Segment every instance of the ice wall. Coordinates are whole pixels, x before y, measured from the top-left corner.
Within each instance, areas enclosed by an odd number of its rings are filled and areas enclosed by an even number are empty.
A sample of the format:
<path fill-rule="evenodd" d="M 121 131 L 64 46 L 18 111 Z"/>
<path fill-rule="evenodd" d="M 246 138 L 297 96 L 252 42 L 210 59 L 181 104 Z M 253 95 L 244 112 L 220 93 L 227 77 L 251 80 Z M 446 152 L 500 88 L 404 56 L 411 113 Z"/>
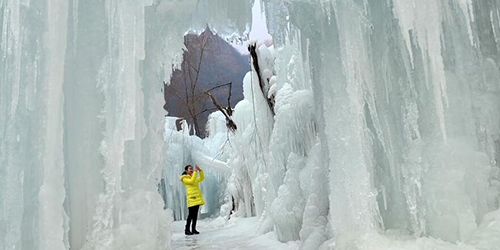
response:
<path fill-rule="evenodd" d="M 498 209 L 498 169 L 500 129 L 500 81 L 498 77 L 498 4 L 494 1 L 383 1 L 286 1 L 286 12 L 276 2 L 268 4 L 267 15 L 275 17 L 288 13 L 281 21 L 272 20 L 270 32 L 274 32 L 288 20 L 290 25 L 282 52 L 291 47 L 298 48 L 306 67 L 297 67 L 293 59 L 286 60 L 286 53 L 276 53 L 276 70 L 278 76 L 282 70 L 289 76 L 299 73 L 307 76 L 294 78 L 312 91 L 312 109 L 315 113 L 313 120 L 306 113 L 298 112 L 299 118 L 288 118 L 286 125 L 279 125 L 279 118 L 276 114 L 271 137 L 289 133 L 290 127 L 304 128 L 311 119 L 317 130 L 322 165 L 328 166 L 326 171 L 314 171 L 315 174 L 328 174 L 328 190 L 321 193 L 323 200 L 328 196 L 329 229 L 334 242 L 342 242 L 341 249 L 365 249 L 370 243 L 355 245 L 360 232 L 394 232 L 416 236 L 429 236 L 451 242 L 460 241 L 466 242 L 475 234 L 485 214 Z M 272 214 L 272 205 L 261 213 L 273 226 L 282 241 L 297 239 L 307 241 L 308 234 L 299 234 L 292 227 L 301 228 L 310 218 L 300 213 L 305 206 L 301 199 L 314 196 L 302 186 L 297 190 L 286 182 L 297 183 L 300 178 L 290 182 L 297 161 L 296 152 L 279 145 L 271 139 L 264 155 L 281 174 L 274 174 L 271 169 L 250 184 L 261 183 L 260 178 L 265 178 L 276 186 L 268 185 L 265 201 L 269 204 L 280 202 L 276 208 L 280 213 Z M 298 90 L 297 83 L 288 78 L 278 78 L 276 103 L 284 102 L 291 87 Z M 312 135 L 293 132 L 289 138 L 281 136 L 280 144 L 291 145 L 307 142 Z M 288 209 L 296 215 L 297 221 L 281 219 Z M 307 172 L 307 164 L 300 163 L 297 171 Z M 306 150 L 303 154 L 306 160 L 314 157 Z M 279 232 L 291 229 L 289 234 Z M 494 246 L 492 238 L 488 246 Z"/>
<path fill-rule="evenodd" d="M 186 197 L 185 188 L 180 179 L 186 165 L 193 165 L 197 164 L 203 169 L 205 176 L 204 181 L 200 183 L 200 188 L 202 192 L 205 205 L 200 208 L 200 218 L 215 217 L 219 215 L 220 206 L 224 203 L 227 179 L 232 171 L 227 164 L 227 129 L 225 125 L 225 117 L 219 112 L 215 112 L 210 115 L 207 125 L 208 136 L 202 140 L 193 133 L 193 128 L 188 126 L 185 120 L 175 117 L 166 117 L 164 141 L 167 146 L 164 153 L 165 159 L 165 163 L 161 177 L 162 178 L 159 189 L 165 202 L 165 207 L 172 210 L 173 214 L 175 220 L 183 220 L 187 218 L 188 212 L 186 205 Z M 178 129 L 177 124 L 180 124 Z"/>
<path fill-rule="evenodd" d="M 1 0 L 0 5 L 0 85 L 2 89 L 0 93 L 0 249 L 165 249 L 169 247 L 171 214 L 163 209 L 164 205 L 157 189 L 164 163 L 165 144 L 163 140 L 164 120 L 162 82 L 169 77 L 173 65 L 179 62 L 183 46 L 183 34 L 191 28 L 204 27 L 207 20 L 211 20 L 223 30 L 244 31 L 249 19 L 250 1 L 181 1 L 94 1 L 60 0 L 28 1 Z M 210 3 L 215 3 L 217 9 L 206 8 Z M 236 9 L 242 9 L 237 16 Z"/>
<path fill-rule="evenodd" d="M 143 96 L 155 100 L 156 110 L 161 110 L 161 93 L 149 91 L 153 87 L 145 86 L 142 91 L 139 70 L 139 61 L 144 59 L 144 28 L 144 4 L 107 1 L 99 3 L 69 1 L 3 1 L 2 6 L 2 84 L 6 91 L 2 91 L 2 128 L 11 128 L 2 137 L 2 175 L 2 183 L 7 186 L 2 191 L 2 249 L 56 249 L 81 248 L 94 249 L 142 245 L 146 237 L 151 237 L 147 247 L 168 247 L 168 229 L 169 215 L 165 213 L 154 182 L 162 158 L 155 151 L 142 155 L 141 147 L 151 146 L 161 148 L 163 144 L 161 138 L 159 144 L 146 136 L 161 137 L 162 133 L 153 123 L 144 119 Z M 135 229 L 145 233 L 135 238 L 127 236 Z M 143 214 L 137 217 L 130 215 L 135 213 Z"/>
<path fill-rule="evenodd" d="M 234 118 L 239 127 L 232 140 L 236 149 L 228 164 L 236 169 L 227 190 L 236 198 L 244 215 L 256 214 L 261 216 L 261 231 L 275 230 L 280 241 L 303 240 L 302 249 L 316 249 L 323 240 L 330 239 L 323 247 L 341 249 L 373 249 L 377 244 L 415 249 L 426 249 L 430 246 L 448 249 L 481 247 L 495 250 L 496 214 L 499 196 L 500 86 L 498 63 L 498 4 L 494 1 L 274 1 L 266 3 L 266 14 L 271 20 L 269 30 L 282 44 L 271 57 L 264 47 L 259 48 L 260 59 L 273 63 L 260 65 L 268 86 L 276 96 L 276 116 L 268 117 L 268 108 L 261 95 L 255 73 L 250 73 L 245 80 L 245 99 L 236 106 Z M 386 238 L 387 234 L 399 236 Z M 468 243 L 450 244 L 459 241 Z"/>

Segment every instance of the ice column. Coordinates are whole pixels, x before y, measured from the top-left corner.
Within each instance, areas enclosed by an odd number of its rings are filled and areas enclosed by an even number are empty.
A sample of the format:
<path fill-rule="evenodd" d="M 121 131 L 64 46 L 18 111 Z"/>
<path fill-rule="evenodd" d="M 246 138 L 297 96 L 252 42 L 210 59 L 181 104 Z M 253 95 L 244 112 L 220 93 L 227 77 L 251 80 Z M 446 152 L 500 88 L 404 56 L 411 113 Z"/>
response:
<path fill-rule="evenodd" d="M 1 206 L 0 246 L 10 249 L 65 249 L 69 246 L 66 238 L 68 221 L 63 205 L 66 193 L 64 187 L 63 126 L 63 92 L 67 14 L 67 0 L 34 3 L 15 1 L 3 1 L 0 5 L 2 19 L 1 38 L 1 74 L 0 85 L 2 89 L 0 108 L 1 112 L 1 128 L 0 157 L 2 164 L 0 175 L 1 190 L 0 192 Z"/>

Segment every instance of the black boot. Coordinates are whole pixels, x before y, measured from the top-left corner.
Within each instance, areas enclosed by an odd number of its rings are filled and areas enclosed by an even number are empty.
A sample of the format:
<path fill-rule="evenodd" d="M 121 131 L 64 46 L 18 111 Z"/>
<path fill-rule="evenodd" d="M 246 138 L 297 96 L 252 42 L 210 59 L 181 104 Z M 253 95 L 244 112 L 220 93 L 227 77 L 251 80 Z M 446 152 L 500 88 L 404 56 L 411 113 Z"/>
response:
<path fill-rule="evenodd" d="M 196 229 L 197 219 L 196 217 L 198 216 L 195 216 L 195 218 L 192 223 L 192 231 L 191 229 L 192 234 L 199 234 L 199 233 Z"/>
<path fill-rule="evenodd" d="M 193 231 L 192 233 L 189 229 L 189 226 L 186 226 L 185 231 L 185 235 L 193 235 Z"/>

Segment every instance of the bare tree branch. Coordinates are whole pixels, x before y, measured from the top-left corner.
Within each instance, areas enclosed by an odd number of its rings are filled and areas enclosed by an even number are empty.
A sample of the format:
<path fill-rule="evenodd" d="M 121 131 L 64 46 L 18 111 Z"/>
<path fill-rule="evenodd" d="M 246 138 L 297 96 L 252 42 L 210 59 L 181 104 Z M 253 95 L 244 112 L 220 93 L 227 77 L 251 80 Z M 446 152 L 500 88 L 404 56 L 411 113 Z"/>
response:
<path fill-rule="evenodd" d="M 186 100 L 180 96 L 180 95 L 175 88 L 168 88 L 168 87 L 165 81 L 162 83 L 164 83 L 164 87 L 165 91 L 169 93 L 172 93 L 176 96 L 175 97 L 182 101 L 185 105 L 188 105 L 187 100 Z"/>
<path fill-rule="evenodd" d="M 218 85 L 209 89 L 206 91 L 204 92 L 208 92 L 218 88 L 223 87 L 228 85 L 231 86 L 232 82 L 229 82 L 229 83 Z"/>
<path fill-rule="evenodd" d="M 205 37 L 204 39 L 203 37 L 202 46 L 200 49 L 200 57 L 198 65 L 198 69 L 194 83 L 193 92 L 194 95 L 194 91 L 196 88 L 197 83 L 199 78 L 199 74 L 201 70 L 201 68 L 204 52 L 205 48 L 207 44 L 205 41 Z"/>
<path fill-rule="evenodd" d="M 185 96 L 186 94 L 186 102 L 189 103 L 189 98 L 187 86 L 186 79 L 186 72 L 183 72 L 184 78 Z M 184 59 L 188 57 L 186 56 L 185 56 Z M 184 61 L 186 61 L 185 59 Z M 184 62 L 183 63 L 184 65 Z"/>
<path fill-rule="evenodd" d="M 210 92 L 205 92 L 210 98 L 211 99 L 213 103 L 221 113 L 225 116 L 226 120 L 226 125 L 230 130 L 234 132 L 237 128 L 236 124 L 234 122 L 224 109 L 218 104 L 216 100 Z"/>
<path fill-rule="evenodd" d="M 230 82 L 229 85 L 228 97 L 227 112 L 229 116 L 232 116 L 232 110 L 230 102 L 232 94 L 232 82 Z"/>
<path fill-rule="evenodd" d="M 177 74 L 173 73 L 172 77 L 178 80 L 176 85 L 165 86 L 166 92 L 171 96 L 165 95 L 165 100 L 173 97 L 179 100 L 184 111 L 179 115 L 185 116 L 196 129 L 196 135 L 201 137 L 204 131 L 200 131 L 198 122 L 205 118 L 200 115 L 217 110 L 222 112 L 226 118 L 226 125 L 230 131 L 234 131 L 237 127 L 231 117 L 232 113 L 231 102 L 232 83 L 203 85 L 204 86 L 215 86 L 206 90 L 202 86 L 203 72 L 212 71 L 213 65 L 220 61 L 225 59 L 220 56 L 224 54 L 221 51 L 221 46 L 213 35 L 207 34 L 197 36 L 189 35 L 184 37 L 184 43 L 188 49 L 183 52 L 183 61 L 181 65 L 181 69 Z M 214 95 L 219 96 L 215 91 L 229 85 L 229 93 L 227 98 L 228 107 L 222 107 L 218 104 Z M 214 82 L 219 82 L 221 78 L 217 77 Z M 205 98 L 210 97 L 211 103 Z"/>

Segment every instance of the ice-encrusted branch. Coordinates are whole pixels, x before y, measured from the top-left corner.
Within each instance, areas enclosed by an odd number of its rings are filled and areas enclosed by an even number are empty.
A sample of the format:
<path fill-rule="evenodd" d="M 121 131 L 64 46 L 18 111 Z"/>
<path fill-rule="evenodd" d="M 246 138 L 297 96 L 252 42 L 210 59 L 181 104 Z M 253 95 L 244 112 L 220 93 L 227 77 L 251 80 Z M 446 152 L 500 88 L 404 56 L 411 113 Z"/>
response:
<path fill-rule="evenodd" d="M 228 105 L 229 105 L 226 109 L 220 106 L 217 101 L 209 91 L 211 90 L 205 92 L 205 94 L 209 96 L 212 102 L 217 109 L 225 116 L 226 120 L 226 125 L 228 128 L 230 130 L 234 132 L 237 128 L 236 124 L 235 123 L 231 118 L 232 110 L 231 106 L 230 105 L 229 106 L 231 93 L 229 93 L 228 101 Z M 228 83 L 230 87 L 229 86 L 229 91 L 231 91 L 232 82 L 231 82 L 229 83 Z"/>
<path fill-rule="evenodd" d="M 268 97 L 267 91 L 265 90 L 263 77 L 262 76 L 260 68 L 258 61 L 258 56 L 256 50 L 256 43 L 250 43 L 248 46 L 248 51 L 249 51 L 252 58 L 253 65 L 256 73 L 257 74 L 260 88 L 263 95 L 266 100 L 270 110 L 274 117 L 275 114 L 274 107 L 274 96 Z"/>

